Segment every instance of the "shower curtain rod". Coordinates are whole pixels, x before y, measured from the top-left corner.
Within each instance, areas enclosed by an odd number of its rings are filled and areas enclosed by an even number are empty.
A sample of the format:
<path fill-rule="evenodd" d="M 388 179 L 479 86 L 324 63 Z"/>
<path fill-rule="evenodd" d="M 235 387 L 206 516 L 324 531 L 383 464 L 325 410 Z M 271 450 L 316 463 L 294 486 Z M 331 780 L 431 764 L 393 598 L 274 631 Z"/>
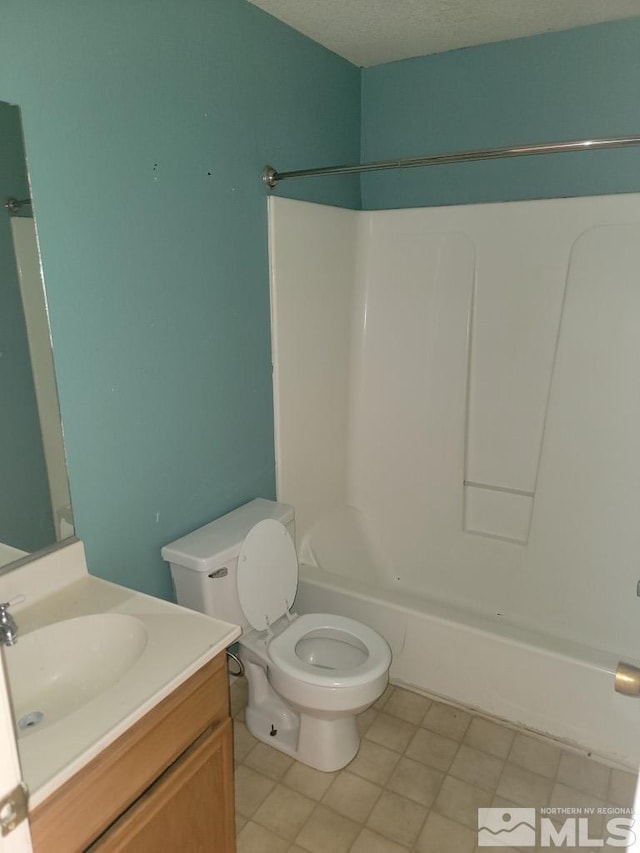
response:
<path fill-rule="evenodd" d="M 523 145 L 499 148 L 471 150 L 427 156 L 373 162 L 362 164 L 343 165 L 279 172 L 271 166 L 265 166 L 262 176 L 262 182 L 271 189 L 275 188 L 280 181 L 305 177 L 355 173 L 400 168 L 408 168 L 448 164 L 461 162 L 546 154 L 574 152 L 591 150 L 628 147 L 640 145 L 640 136 L 616 137 Z"/>

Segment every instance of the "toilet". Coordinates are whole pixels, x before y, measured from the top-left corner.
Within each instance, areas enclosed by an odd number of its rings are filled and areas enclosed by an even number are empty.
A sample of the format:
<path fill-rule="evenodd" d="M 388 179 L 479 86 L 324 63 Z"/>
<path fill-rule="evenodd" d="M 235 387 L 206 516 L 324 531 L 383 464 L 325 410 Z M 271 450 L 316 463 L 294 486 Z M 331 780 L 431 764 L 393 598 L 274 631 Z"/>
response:
<path fill-rule="evenodd" d="M 292 610 L 298 584 L 298 562 L 293 538 L 294 512 L 290 505 L 258 498 L 162 548 L 162 557 L 169 563 L 178 603 L 242 627 L 238 654 L 245 670 L 249 691 L 245 725 L 256 738 L 310 766 L 323 771 L 336 771 L 350 762 L 358 752 L 360 740 L 355 718 L 381 696 L 388 682 L 391 654 L 388 644 L 376 631 L 353 619 L 329 614 L 295 614 Z"/>

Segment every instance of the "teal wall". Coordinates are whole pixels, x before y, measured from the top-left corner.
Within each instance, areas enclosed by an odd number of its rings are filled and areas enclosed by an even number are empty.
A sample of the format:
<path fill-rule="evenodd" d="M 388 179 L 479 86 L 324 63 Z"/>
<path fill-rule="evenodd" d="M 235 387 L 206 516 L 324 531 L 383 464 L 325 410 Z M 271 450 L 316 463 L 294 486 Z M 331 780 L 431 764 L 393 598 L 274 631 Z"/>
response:
<path fill-rule="evenodd" d="M 640 17 L 606 24 L 487 45 L 367 68 L 362 71 L 362 160 L 366 161 L 488 147 L 589 137 L 640 134 Z M 640 191 L 640 148 L 608 152 L 563 154 L 375 173 L 362 176 L 362 197 L 364 209 L 450 204 L 545 197 Z"/>
<path fill-rule="evenodd" d="M 28 197 L 29 193 L 19 113 L 16 107 L 0 102 L 0 423 L 0 542 L 28 551 L 37 550 L 55 540 L 48 481 L 29 352 L 23 307 L 15 259 L 10 219 L 5 203 L 9 197 L 21 199 Z"/>
<path fill-rule="evenodd" d="M 0 98 L 21 105 L 46 279 L 77 533 L 85 541 L 91 572 L 155 594 L 171 596 L 168 572 L 159 555 L 161 545 L 256 495 L 274 496 L 274 485 L 266 211 L 266 195 L 258 179 L 265 161 L 280 169 L 420 154 L 427 152 L 582 136 L 638 133 L 640 125 L 640 19 L 496 44 L 359 70 L 241 0 L 55 0 L 0 0 Z M 640 190 L 640 151 L 629 150 L 373 174 L 357 178 L 336 177 L 281 184 L 278 194 L 356 208 L 370 208 Z"/>
<path fill-rule="evenodd" d="M 266 194 L 259 181 L 265 161 L 280 167 L 359 159 L 360 85 L 359 70 L 241 0 L 55 0 L 0 0 L 0 98 L 21 106 L 48 297 L 77 533 L 85 542 L 91 572 L 161 596 L 171 596 L 169 573 L 159 554 L 161 545 L 256 495 L 274 496 L 274 476 L 267 245 Z M 318 201 L 356 207 L 360 204 L 358 178 L 282 189 Z"/>

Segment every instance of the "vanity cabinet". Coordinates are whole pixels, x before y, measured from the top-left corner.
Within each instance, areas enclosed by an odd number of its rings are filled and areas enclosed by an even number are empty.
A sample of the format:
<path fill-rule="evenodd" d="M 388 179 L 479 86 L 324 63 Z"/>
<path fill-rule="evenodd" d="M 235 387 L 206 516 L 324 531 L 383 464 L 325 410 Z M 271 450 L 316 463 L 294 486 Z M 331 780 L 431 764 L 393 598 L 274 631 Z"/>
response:
<path fill-rule="evenodd" d="M 232 728 L 229 711 L 226 657 L 223 651 L 163 700 L 30 813 L 34 853 L 74 853 L 89 850 L 93 853 L 156 853 L 162 850 L 183 850 L 195 853 L 233 853 L 235 845 L 233 779 Z"/>

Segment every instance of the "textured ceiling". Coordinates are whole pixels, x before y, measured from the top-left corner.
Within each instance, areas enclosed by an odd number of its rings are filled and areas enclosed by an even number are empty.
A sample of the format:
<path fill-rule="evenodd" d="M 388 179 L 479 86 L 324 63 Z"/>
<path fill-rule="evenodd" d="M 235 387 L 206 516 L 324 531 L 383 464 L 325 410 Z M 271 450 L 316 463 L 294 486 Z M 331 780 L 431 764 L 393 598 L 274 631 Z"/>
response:
<path fill-rule="evenodd" d="M 248 0 L 255 5 L 360 67 L 474 45 L 504 40 L 611 20 L 640 15 L 640 0 Z"/>

